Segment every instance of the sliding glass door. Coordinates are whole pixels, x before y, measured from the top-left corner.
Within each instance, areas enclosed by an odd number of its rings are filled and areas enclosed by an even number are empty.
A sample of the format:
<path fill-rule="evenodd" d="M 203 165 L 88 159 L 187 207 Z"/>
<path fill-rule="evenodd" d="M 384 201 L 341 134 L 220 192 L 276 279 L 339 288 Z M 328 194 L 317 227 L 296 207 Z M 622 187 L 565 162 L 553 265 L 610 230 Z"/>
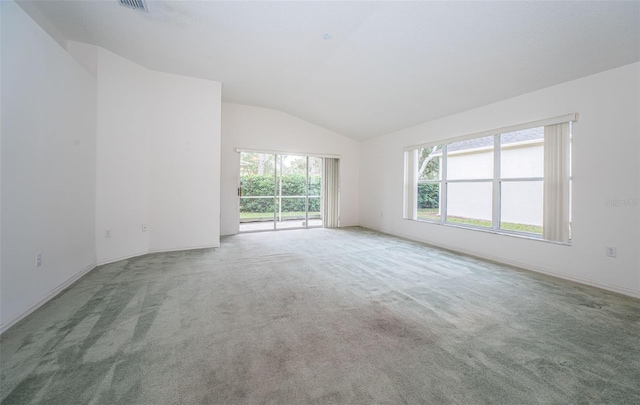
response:
<path fill-rule="evenodd" d="M 305 208 L 308 197 L 307 178 L 307 157 L 303 156 L 285 155 L 276 155 L 276 175 L 277 199 L 276 204 L 277 208 L 276 225 L 276 229 L 295 228 L 306 227 L 307 212 Z"/>
<path fill-rule="evenodd" d="M 309 227 L 319 227 L 323 226 L 322 207 L 322 186 L 323 158 L 315 157 L 308 157 L 308 171 L 309 175 L 308 180 L 308 185 L 307 218 L 307 223 Z"/>
<path fill-rule="evenodd" d="M 239 190 L 240 202 L 239 206 L 240 214 L 240 231 L 253 230 L 273 230 L 275 218 L 274 211 L 274 198 L 276 194 L 275 181 L 275 157 L 273 154 L 253 153 L 245 153 L 241 153 L 240 170 L 240 186 Z"/>
<path fill-rule="evenodd" d="M 294 155 L 254 153 L 250 152 L 241 152 L 240 183 L 239 193 L 240 221 L 240 232 L 266 230 L 271 230 L 322 226 L 322 217 L 321 213 L 322 201 L 321 185 L 322 181 L 322 158 Z"/>

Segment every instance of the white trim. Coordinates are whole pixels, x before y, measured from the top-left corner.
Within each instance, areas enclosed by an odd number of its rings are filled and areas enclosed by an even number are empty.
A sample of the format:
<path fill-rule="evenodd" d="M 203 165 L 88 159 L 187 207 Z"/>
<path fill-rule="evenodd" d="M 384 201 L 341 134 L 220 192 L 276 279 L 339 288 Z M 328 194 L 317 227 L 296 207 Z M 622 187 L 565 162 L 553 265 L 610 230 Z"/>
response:
<path fill-rule="evenodd" d="M 489 178 L 479 179 L 473 178 L 475 179 L 459 179 L 445 180 L 446 183 L 463 183 L 482 182 L 493 182 L 494 180 L 493 178 Z"/>
<path fill-rule="evenodd" d="M 223 235 L 226 236 L 234 236 L 244 234 L 256 233 L 267 232 L 278 232 L 296 230 L 320 229 L 325 228 L 321 225 L 313 225 L 315 226 L 299 227 L 282 228 L 270 229 L 261 229 L 241 231 L 237 234 Z M 338 227 L 331 229 L 337 229 Z"/>
<path fill-rule="evenodd" d="M 0 324 L 0 335 L 42 306 L 52 299 L 65 289 L 73 284 L 83 276 L 97 267 L 96 263 L 93 263 L 71 277 L 52 290 L 47 295 L 30 306 L 16 315 L 8 321 Z"/>
<path fill-rule="evenodd" d="M 434 220 L 421 218 L 414 220 L 416 222 L 439 225 L 456 228 L 483 232 L 498 235 L 515 237 L 525 239 L 559 245 L 572 246 L 572 241 L 566 242 L 561 242 L 545 239 L 540 235 L 528 232 L 515 231 L 478 225 L 473 225 L 460 222 L 454 222 L 439 220 Z M 408 220 L 410 219 L 404 218 L 404 219 Z"/>
<path fill-rule="evenodd" d="M 180 251 L 196 250 L 201 249 L 218 248 L 220 245 L 202 245 L 204 246 L 187 247 L 171 249 L 165 249 L 151 250 L 117 258 L 115 259 L 109 259 L 105 261 L 93 263 L 65 281 L 41 299 L 30 306 L 6 322 L 0 324 L 0 335 L 17 323 L 29 315 L 56 296 L 62 291 L 73 284 L 86 274 L 98 267 L 120 261 L 153 253 L 158 253 Z"/>
<path fill-rule="evenodd" d="M 97 262 L 97 266 L 101 266 L 112 263 L 117 262 L 122 260 L 126 260 L 131 258 L 140 256 L 145 255 L 149 253 L 148 249 L 147 251 L 144 251 L 124 256 L 121 256 L 114 258 L 107 259 L 103 261 L 99 261 Z"/>
<path fill-rule="evenodd" d="M 525 182 L 530 181 L 528 182 L 539 181 L 544 181 L 544 177 L 528 177 L 524 178 L 500 178 L 499 181 L 502 182 Z"/>
<path fill-rule="evenodd" d="M 380 232 L 384 234 L 390 235 L 421 243 L 430 246 L 447 250 L 453 252 L 490 261 L 496 263 L 510 266 L 554 277 L 559 279 L 571 281 L 580 284 L 636 298 L 640 298 L 640 291 L 620 287 L 598 282 L 588 279 L 570 276 L 540 267 L 517 261 L 501 258 L 470 250 L 457 248 L 444 244 L 438 244 L 419 239 L 400 233 L 395 234 L 377 229 L 360 226 L 360 227 Z M 546 241 L 540 239 L 540 241 L 551 243 L 555 243 Z M 434 224 L 440 224 L 437 222 L 431 222 Z M 562 245 L 560 242 L 555 244 Z"/>
<path fill-rule="evenodd" d="M 526 129 L 569 122 L 578 122 L 579 113 L 573 113 L 565 115 L 516 125 L 499 128 L 461 136 L 436 140 L 426 143 L 405 147 L 404 151 L 438 145 L 445 143 L 452 143 L 477 138 L 493 135 L 507 133 L 516 131 Z"/>
<path fill-rule="evenodd" d="M 636 291 L 607 284 L 597 282 L 593 280 L 570 276 L 540 267 L 517 261 L 497 257 L 463 249 L 456 249 L 443 245 L 442 246 L 438 246 L 446 249 L 487 260 L 501 264 L 504 264 L 522 269 L 531 271 L 578 283 L 618 293 L 637 298 L 640 298 L 640 291 Z"/>
<path fill-rule="evenodd" d="M 167 252 L 186 251 L 204 249 L 209 249 L 218 248 L 220 247 L 219 243 L 218 245 L 204 245 L 192 247 L 186 247 L 167 249 L 155 249 L 149 250 L 148 254 L 149 253 L 162 253 Z"/>
<path fill-rule="evenodd" d="M 527 141 L 513 142 L 505 144 L 501 144 L 501 149 L 509 149 L 522 148 L 530 146 L 543 145 L 545 139 L 541 138 L 539 139 L 529 140 Z M 494 146 L 487 146 L 483 147 L 473 148 L 453 151 L 448 153 L 448 155 L 460 155 L 478 153 L 489 151 L 493 151 Z M 435 156 L 442 157 L 442 152 L 437 152 L 432 155 Z"/>
<path fill-rule="evenodd" d="M 502 214 L 501 209 L 502 205 L 501 186 L 500 180 L 502 167 L 501 156 L 502 150 L 500 146 L 500 135 L 494 135 L 494 154 L 492 188 L 492 228 L 496 230 L 500 229 L 501 220 Z"/>
<path fill-rule="evenodd" d="M 448 214 L 448 184 L 446 180 L 448 173 L 448 159 L 442 158 L 440 167 L 439 176 L 440 177 L 439 200 L 440 222 L 443 223 L 446 221 Z M 442 148 L 443 157 L 447 156 L 448 152 L 448 147 L 445 143 Z"/>
<path fill-rule="evenodd" d="M 239 196 L 239 198 L 244 199 L 250 199 L 269 198 L 273 199 L 273 196 Z M 280 197 L 284 198 L 306 198 L 306 196 L 295 196 L 294 196 L 285 195 Z M 322 197 L 320 196 L 308 196 L 311 197 Z"/>
<path fill-rule="evenodd" d="M 186 247 L 182 247 L 167 249 L 149 249 L 149 250 L 133 254 L 110 259 L 103 261 L 97 263 L 97 266 L 101 266 L 124 260 L 127 260 L 132 258 L 154 253 L 172 252 L 179 251 L 184 251 L 202 249 L 216 248 L 220 247 L 219 243 L 218 245 L 206 245 Z"/>
<path fill-rule="evenodd" d="M 330 154 L 300 152 L 282 151 L 271 150 L 255 149 L 237 148 L 234 150 L 238 153 L 244 152 L 253 153 L 271 154 L 286 155 L 315 157 L 326 158 L 331 158 L 340 159 L 342 155 Z"/>

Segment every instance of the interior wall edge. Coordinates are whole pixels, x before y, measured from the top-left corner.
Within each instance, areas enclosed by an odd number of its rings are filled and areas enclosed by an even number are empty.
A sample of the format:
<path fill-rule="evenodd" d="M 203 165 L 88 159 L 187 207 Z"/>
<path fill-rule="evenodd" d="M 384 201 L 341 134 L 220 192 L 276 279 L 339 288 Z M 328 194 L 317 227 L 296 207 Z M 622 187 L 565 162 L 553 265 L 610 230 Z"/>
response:
<path fill-rule="evenodd" d="M 64 290 L 72 285 L 82 277 L 87 274 L 98 266 L 96 263 L 92 263 L 59 285 L 45 296 L 22 311 L 9 320 L 0 324 L 0 335 L 1 335 L 13 326 L 41 307 L 54 298 Z"/>
<path fill-rule="evenodd" d="M 111 258 L 105 259 L 96 263 L 96 266 L 101 266 L 113 263 L 120 261 L 142 256 L 149 254 L 184 251 L 204 249 L 212 249 L 219 248 L 221 244 L 210 244 L 212 245 L 188 246 L 175 248 L 165 249 L 151 249 L 144 251 L 115 258 Z"/>
<path fill-rule="evenodd" d="M 526 263 L 485 254 L 481 252 L 467 249 L 461 249 L 450 245 L 434 243 L 430 241 L 417 239 L 410 235 L 399 232 L 391 232 L 364 225 L 359 225 L 360 227 L 382 233 L 383 234 L 398 237 L 412 241 L 422 243 L 428 246 L 443 249 L 451 252 L 484 260 L 495 263 L 514 267 L 525 270 L 550 276 L 555 278 L 574 282 L 584 285 L 640 299 L 640 290 L 629 289 L 595 281 L 585 278 L 575 277 L 537 266 Z"/>
<path fill-rule="evenodd" d="M 145 255 L 151 253 L 147 250 L 143 251 L 141 251 L 137 253 L 130 254 L 114 258 L 103 259 L 97 261 L 96 266 L 101 266 L 105 265 L 124 260 L 126 260 L 137 257 Z"/>
<path fill-rule="evenodd" d="M 202 245 L 198 246 L 193 246 L 181 247 L 166 249 L 150 249 L 148 253 L 163 253 L 172 252 L 185 251 L 205 249 L 212 249 L 219 248 L 221 244 L 217 243 L 219 244 Z"/>
<path fill-rule="evenodd" d="M 31 2 L 27 1 L 15 1 L 16 6 L 17 5 L 33 20 L 61 47 L 66 50 L 68 40 L 61 32 L 40 10 L 40 9 Z"/>
<path fill-rule="evenodd" d="M 141 252 L 114 259 L 109 259 L 105 261 L 93 263 L 80 271 L 62 283 L 45 296 L 7 321 L 0 324 L 0 335 L 41 307 L 54 298 L 64 290 L 72 285 L 81 278 L 97 267 L 141 256 L 148 254 L 170 252 L 206 249 L 213 249 L 221 247 L 217 245 L 195 246 L 172 249 L 151 249 L 145 252 Z"/>

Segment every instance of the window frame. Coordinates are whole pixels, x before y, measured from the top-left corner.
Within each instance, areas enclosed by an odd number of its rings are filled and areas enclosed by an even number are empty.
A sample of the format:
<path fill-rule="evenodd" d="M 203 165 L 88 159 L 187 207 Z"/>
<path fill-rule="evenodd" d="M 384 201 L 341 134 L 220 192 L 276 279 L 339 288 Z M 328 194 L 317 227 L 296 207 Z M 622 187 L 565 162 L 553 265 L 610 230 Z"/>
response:
<path fill-rule="evenodd" d="M 563 245 L 571 245 L 572 241 L 571 232 L 572 227 L 571 218 L 573 200 L 572 195 L 572 162 L 573 158 L 572 147 L 572 142 L 573 123 L 578 120 L 578 113 L 492 130 L 474 134 L 431 142 L 404 148 L 405 156 L 405 185 L 404 202 L 405 210 L 402 218 L 415 221 L 475 230 L 536 240 Z M 501 177 L 502 162 L 501 158 L 503 146 L 501 142 L 501 135 L 512 132 L 562 123 L 569 123 L 569 143 L 567 161 L 569 169 L 568 177 L 569 187 L 568 193 L 569 231 L 569 237 L 567 241 L 557 241 L 544 238 L 543 234 L 505 229 L 501 228 L 502 204 L 502 184 L 520 182 L 541 182 L 544 189 L 544 177 Z M 492 186 L 491 203 L 492 211 L 490 227 L 448 221 L 448 194 L 449 184 L 456 183 L 483 183 L 490 182 Z M 493 177 L 488 179 L 448 179 L 448 146 L 456 142 L 473 139 L 481 138 L 493 135 L 493 146 L 484 148 L 493 152 Z M 421 180 L 417 171 L 411 176 L 412 167 L 416 168 L 419 162 L 418 155 L 421 149 L 436 146 L 441 146 L 441 160 L 439 168 L 439 179 L 435 180 L 427 179 Z M 418 188 L 420 184 L 437 184 L 439 188 L 439 209 L 440 215 L 438 219 L 418 218 Z M 413 198 L 412 202 L 406 199 Z M 413 157 L 408 159 L 413 152 Z"/>

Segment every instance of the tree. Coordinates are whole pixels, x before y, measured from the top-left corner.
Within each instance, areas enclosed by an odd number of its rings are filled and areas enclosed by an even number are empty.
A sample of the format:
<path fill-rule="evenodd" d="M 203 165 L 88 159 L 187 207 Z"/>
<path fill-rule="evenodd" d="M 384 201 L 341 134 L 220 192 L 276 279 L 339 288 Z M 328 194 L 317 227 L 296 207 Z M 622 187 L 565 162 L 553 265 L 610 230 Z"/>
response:
<path fill-rule="evenodd" d="M 306 161 L 306 157 L 302 156 L 289 156 L 289 160 L 283 162 L 282 174 L 298 174 L 306 176 L 307 165 Z"/>
<path fill-rule="evenodd" d="M 266 174 L 268 175 L 273 174 L 274 168 L 274 154 L 266 154 L 247 152 L 242 152 L 240 165 L 241 169 L 241 175 L 261 175 Z"/>
<path fill-rule="evenodd" d="M 418 162 L 419 166 L 418 173 L 418 179 L 425 180 L 439 180 L 440 162 L 440 158 L 442 155 L 442 147 L 438 145 L 431 147 L 420 148 L 418 154 Z"/>

